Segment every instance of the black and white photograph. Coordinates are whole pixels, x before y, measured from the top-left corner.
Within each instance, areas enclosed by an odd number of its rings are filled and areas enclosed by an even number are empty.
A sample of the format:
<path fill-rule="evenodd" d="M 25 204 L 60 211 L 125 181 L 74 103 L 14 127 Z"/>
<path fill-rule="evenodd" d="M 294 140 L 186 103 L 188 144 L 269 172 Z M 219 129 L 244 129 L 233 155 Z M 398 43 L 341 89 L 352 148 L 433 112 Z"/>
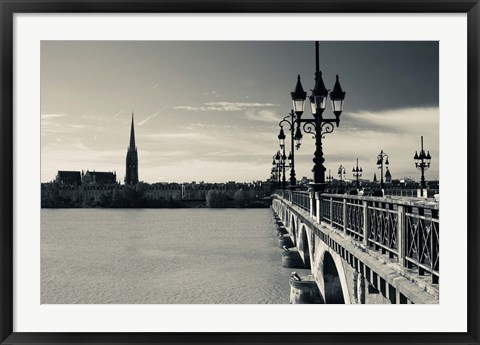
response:
<path fill-rule="evenodd" d="M 439 304 L 440 278 L 440 186 L 439 41 L 121 41 L 43 40 L 40 47 L 41 173 L 40 274 L 40 304 Z"/>

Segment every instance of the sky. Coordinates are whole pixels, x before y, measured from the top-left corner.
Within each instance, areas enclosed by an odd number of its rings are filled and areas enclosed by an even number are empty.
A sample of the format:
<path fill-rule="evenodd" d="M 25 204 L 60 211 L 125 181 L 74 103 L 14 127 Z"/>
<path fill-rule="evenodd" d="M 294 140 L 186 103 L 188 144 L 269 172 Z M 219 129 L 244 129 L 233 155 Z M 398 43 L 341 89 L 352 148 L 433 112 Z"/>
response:
<path fill-rule="evenodd" d="M 267 180 L 270 176 L 272 157 L 278 149 L 278 123 L 293 109 L 290 93 L 294 88 L 299 73 L 304 88 L 309 94 L 314 85 L 315 59 L 315 43 L 311 41 L 41 41 L 41 182 L 53 181 L 58 170 L 77 170 L 114 171 L 123 183 L 131 120 L 133 111 L 139 162 L 139 180 L 147 182 L 214 182 Z M 338 178 L 336 173 L 340 164 L 346 168 L 348 180 L 353 178 L 351 171 L 358 159 L 364 178 L 372 180 L 375 172 L 380 178 L 380 170 L 376 167 L 377 156 L 382 149 L 389 157 L 390 171 L 394 180 L 409 177 L 419 181 L 420 173 L 415 167 L 413 156 L 420 148 L 420 137 L 424 135 L 424 147 L 432 155 L 432 164 L 426 175 L 426 180 L 437 180 L 439 173 L 439 65 L 438 42 L 417 41 L 413 42 L 321 41 L 319 47 L 320 66 L 327 89 L 333 89 L 336 73 L 346 94 L 340 126 L 323 139 L 326 173 Z M 305 133 L 301 148 L 295 151 L 295 168 L 298 180 L 305 176 L 312 179 L 314 139 Z M 324 113 L 324 117 L 334 117 L 330 103 Z M 312 116 L 306 103 L 304 119 Z"/>

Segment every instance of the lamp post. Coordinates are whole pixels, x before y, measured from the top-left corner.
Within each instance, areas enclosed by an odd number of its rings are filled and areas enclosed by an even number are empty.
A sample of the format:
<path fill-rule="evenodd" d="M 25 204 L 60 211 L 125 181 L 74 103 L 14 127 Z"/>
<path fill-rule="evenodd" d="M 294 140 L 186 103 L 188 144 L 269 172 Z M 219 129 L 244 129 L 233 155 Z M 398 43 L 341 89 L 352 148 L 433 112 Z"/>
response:
<path fill-rule="evenodd" d="M 331 176 L 330 169 L 329 170 L 329 174 L 326 178 L 326 181 L 330 183 L 331 182 L 333 181 L 333 176 Z"/>
<path fill-rule="evenodd" d="M 430 166 L 431 158 L 429 151 L 428 151 L 426 155 L 425 152 L 423 148 L 423 136 L 421 136 L 421 147 L 420 154 L 417 154 L 417 150 L 415 153 L 414 159 L 416 168 L 420 170 L 421 172 L 421 186 L 422 190 L 426 188 L 426 185 L 424 173 Z"/>
<path fill-rule="evenodd" d="M 287 157 L 285 156 L 285 152 L 281 153 L 282 152 L 278 151 L 277 152 L 273 157 L 272 165 L 275 167 L 273 168 L 277 172 L 278 184 L 281 188 L 285 188 L 286 184 L 286 171 L 285 173 L 286 164 L 285 164 Z"/>
<path fill-rule="evenodd" d="M 278 151 L 272 158 L 273 158 L 272 163 L 272 170 L 275 180 L 277 187 L 279 187 L 280 186 L 281 172 L 279 169 L 280 156 Z"/>
<path fill-rule="evenodd" d="M 340 179 L 340 186 L 342 186 L 344 177 L 345 177 L 346 171 L 344 167 L 342 166 L 344 165 L 340 165 L 338 169 L 338 175 Z"/>
<path fill-rule="evenodd" d="M 274 189 L 276 188 L 276 182 L 277 178 L 275 169 L 273 166 L 271 169 L 271 174 L 270 179 L 271 187 L 269 188 Z"/>
<path fill-rule="evenodd" d="M 284 189 L 286 185 L 286 163 L 285 165 L 286 159 L 285 153 L 284 150 L 282 154 L 281 152 L 281 161 L 280 165 L 282 170 L 282 180 L 281 184 L 283 190 Z"/>
<path fill-rule="evenodd" d="M 288 157 L 290 172 L 290 188 L 293 189 L 296 187 L 296 176 L 294 164 L 294 159 L 295 129 L 295 122 L 296 118 L 293 110 L 291 110 L 290 114 L 283 119 L 283 120 L 279 122 L 280 130 L 278 137 L 279 141 L 280 147 L 283 151 L 283 155 L 285 156 L 285 140 L 286 136 L 284 132 L 283 127 L 285 124 L 288 125 L 288 129 L 290 132 L 290 138 L 291 150 Z"/>
<path fill-rule="evenodd" d="M 381 189 L 385 188 L 384 187 L 383 173 L 384 165 L 388 168 L 389 163 L 388 158 L 389 158 L 388 155 L 381 150 L 381 151 L 377 156 L 377 168 L 380 169 L 381 169 Z"/>
<path fill-rule="evenodd" d="M 356 160 L 356 167 L 353 168 L 352 171 L 354 177 L 356 177 L 356 185 L 357 191 L 359 188 L 359 177 L 361 177 L 363 172 L 362 168 L 358 166 L 358 157 Z"/>
<path fill-rule="evenodd" d="M 315 44 L 316 52 L 315 86 L 310 97 L 311 109 L 313 115 L 313 119 L 302 119 L 302 116 L 307 95 L 302 86 L 300 79 L 300 75 L 298 75 L 295 90 L 291 93 L 297 126 L 295 133 L 295 140 L 297 149 L 300 147 L 302 139 L 301 126 L 303 124 L 302 128 L 305 133 L 312 134 L 315 139 L 315 144 L 316 148 L 313 159 L 314 165 L 313 169 L 314 179 L 314 184 L 312 187 L 317 191 L 322 191 L 325 186 L 325 168 L 323 164 L 325 160 L 323 156 L 322 139 L 328 133 L 334 132 L 334 123 L 338 128 L 340 120 L 340 116 L 343 110 L 343 103 L 345 96 L 345 92 L 341 89 L 338 74 L 333 89 L 330 93 L 325 87 L 319 67 L 319 44 L 317 40 Z M 327 99 L 329 93 L 332 104 L 333 112 L 336 118 L 332 119 L 323 119 L 323 113 L 326 107 Z"/>

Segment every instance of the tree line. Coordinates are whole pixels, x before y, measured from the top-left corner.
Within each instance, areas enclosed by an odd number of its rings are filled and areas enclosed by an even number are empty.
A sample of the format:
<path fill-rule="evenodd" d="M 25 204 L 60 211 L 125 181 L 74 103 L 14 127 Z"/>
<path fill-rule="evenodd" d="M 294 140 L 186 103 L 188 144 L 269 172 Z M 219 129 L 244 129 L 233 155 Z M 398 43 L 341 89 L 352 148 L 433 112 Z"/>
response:
<path fill-rule="evenodd" d="M 87 197 L 85 193 L 80 192 L 78 198 L 73 198 L 67 195 L 62 195 L 61 191 L 58 185 L 52 184 L 42 192 L 41 208 L 46 208 L 186 208 L 197 207 L 220 208 L 234 207 L 245 208 L 253 208 L 268 207 L 269 203 L 254 198 L 241 188 L 237 190 L 232 198 L 224 191 L 210 190 L 206 193 L 204 201 L 198 200 L 194 201 L 180 200 L 171 197 L 159 199 L 152 199 L 145 196 L 146 185 L 140 182 L 134 186 L 126 185 L 121 189 L 116 189 L 109 191 L 105 191 L 96 199 L 92 197 Z"/>

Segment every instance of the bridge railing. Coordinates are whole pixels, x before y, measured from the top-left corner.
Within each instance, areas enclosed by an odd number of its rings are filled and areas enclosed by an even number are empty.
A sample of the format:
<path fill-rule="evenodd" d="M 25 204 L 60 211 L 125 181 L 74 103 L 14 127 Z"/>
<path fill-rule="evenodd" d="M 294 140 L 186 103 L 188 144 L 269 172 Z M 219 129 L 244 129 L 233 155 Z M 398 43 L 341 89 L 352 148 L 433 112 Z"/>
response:
<path fill-rule="evenodd" d="M 433 283 L 438 283 L 439 279 L 439 209 L 437 203 L 424 201 L 413 201 L 409 200 L 334 194 L 322 194 L 314 193 L 319 200 L 317 204 L 313 193 L 294 191 L 290 191 L 290 199 L 284 198 L 306 211 L 310 211 L 310 205 L 318 205 L 320 210 L 315 206 L 311 213 L 316 220 L 328 224 L 334 228 L 344 232 L 356 240 L 363 242 L 365 246 L 372 250 L 378 251 L 389 256 L 389 258 L 397 259 L 404 267 L 415 270 L 419 275 L 430 274 Z"/>
<path fill-rule="evenodd" d="M 408 268 L 417 268 L 421 276 L 426 272 L 430 272 L 434 283 L 438 282 L 439 276 L 439 210 L 435 209 L 408 207 L 405 208 L 405 231 L 404 235 L 405 247 L 405 263 Z"/>
<path fill-rule="evenodd" d="M 279 189 L 275 190 L 274 194 L 280 195 L 283 198 L 287 200 L 291 201 L 291 192 L 290 190 L 282 189 Z"/>
<path fill-rule="evenodd" d="M 422 195 L 422 190 L 418 189 L 392 189 L 386 188 L 388 189 L 384 189 L 384 195 L 387 196 L 413 197 L 421 197 Z M 423 191 L 427 194 L 423 194 L 423 197 L 434 198 L 435 194 L 436 194 L 440 193 L 438 189 L 426 189 Z"/>
<path fill-rule="evenodd" d="M 291 194 L 291 199 L 290 201 L 295 205 L 296 205 L 305 210 L 308 211 L 310 210 L 310 199 L 309 192 L 303 191 L 292 191 Z"/>
<path fill-rule="evenodd" d="M 388 196 L 392 196 L 411 197 L 417 197 L 419 192 L 417 189 L 384 189 L 384 195 Z"/>

